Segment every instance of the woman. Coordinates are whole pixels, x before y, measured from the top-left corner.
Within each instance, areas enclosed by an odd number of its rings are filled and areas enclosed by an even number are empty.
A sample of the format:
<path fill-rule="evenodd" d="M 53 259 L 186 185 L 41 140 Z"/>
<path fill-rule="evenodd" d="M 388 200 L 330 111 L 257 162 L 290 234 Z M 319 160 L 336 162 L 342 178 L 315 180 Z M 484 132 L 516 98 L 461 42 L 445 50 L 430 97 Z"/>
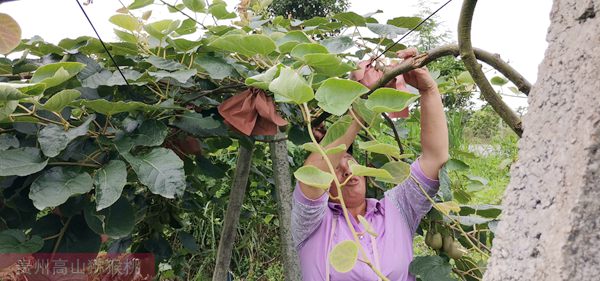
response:
<path fill-rule="evenodd" d="M 439 185 L 437 178 L 438 172 L 448 158 L 448 132 L 440 94 L 436 83 L 425 68 L 419 68 L 404 74 L 404 78 L 407 83 L 419 90 L 421 109 L 421 136 L 422 154 L 411 166 L 411 177 L 385 193 L 384 198 L 380 200 L 365 198 L 366 191 L 365 178 L 351 175 L 348 161 L 355 161 L 349 153 L 331 154 L 329 158 L 336 170 L 336 175 L 341 182 L 352 176 L 343 189 L 342 194 L 351 217 L 352 223 L 357 232 L 365 232 L 358 220 L 358 215 L 363 215 L 379 235 L 375 238 L 368 234 L 359 236 L 360 241 L 369 259 L 388 279 L 396 281 L 414 280 L 407 270 L 412 259 L 413 237 L 421 219 L 430 209 L 431 205 L 420 189 L 420 184 L 431 197 L 437 193 Z M 300 257 L 303 279 L 307 281 L 328 280 L 358 280 L 363 281 L 380 279 L 364 262 L 357 262 L 353 269 L 346 273 L 340 273 L 331 267 L 327 258 L 333 246 L 345 240 L 353 240 L 353 236 L 343 216 L 341 207 L 337 202 L 329 200 L 329 194 L 321 189 L 311 187 L 299 181 L 293 195 L 292 234 Z M 345 135 L 327 147 L 334 147 L 344 143 L 349 148 L 362 127 L 354 120 Z M 305 165 L 313 165 L 328 172 L 327 164 L 318 153 L 313 153 L 305 160 Z M 398 52 L 398 57 L 407 58 L 417 55 L 415 48 Z M 336 188 L 332 185 L 329 191 L 333 196 L 337 196 Z"/>

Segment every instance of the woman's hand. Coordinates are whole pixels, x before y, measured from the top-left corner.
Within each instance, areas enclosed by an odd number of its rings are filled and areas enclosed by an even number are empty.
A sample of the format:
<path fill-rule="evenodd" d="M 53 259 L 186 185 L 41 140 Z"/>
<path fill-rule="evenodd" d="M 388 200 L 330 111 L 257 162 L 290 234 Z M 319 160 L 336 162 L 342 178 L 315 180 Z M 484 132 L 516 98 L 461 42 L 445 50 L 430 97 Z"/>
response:
<path fill-rule="evenodd" d="M 425 67 L 418 68 L 403 74 L 405 82 L 410 85 L 419 90 L 420 94 L 426 94 L 430 93 L 434 90 L 437 90 L 437 84 L 430 74 L 427 68 Z M 418 52 L 416 48 L 409 48 L 397 52 L 397 55 L 399 58 L 406 59 L 417 56 Z"/>

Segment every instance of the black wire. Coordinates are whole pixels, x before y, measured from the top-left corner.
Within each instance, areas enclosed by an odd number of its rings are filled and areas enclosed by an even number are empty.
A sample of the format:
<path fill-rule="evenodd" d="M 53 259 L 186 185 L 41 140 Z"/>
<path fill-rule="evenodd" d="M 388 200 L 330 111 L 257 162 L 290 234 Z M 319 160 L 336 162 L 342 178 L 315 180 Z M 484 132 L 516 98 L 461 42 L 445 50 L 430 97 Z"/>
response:
<path fill-rule="evenodd" d="M 390 46 L 388 47 L 374 59 L 371 61 L 375 61 L 384 54 L 396 45 L 402 40 L 409 35 L 415 30 L 428 20 L 452 1 L 453 0 L 449 0 L 441 6 L 431 14 L 420 22 L 419 24 L 414 27 L 408 32 L 401 37 L 401 38 L 396 41 Z"/>
<path fill-rule="evenodd" d="M 130 86 L 126 78 L 121 70 L 113 57 L 98 33 L 95 27 L 87 14 L 79 1 L 80 0 L 75 0 L 91 26 L 100 42 L 114 64 L 120 74 L 125 81 L 128 86 Z"/>

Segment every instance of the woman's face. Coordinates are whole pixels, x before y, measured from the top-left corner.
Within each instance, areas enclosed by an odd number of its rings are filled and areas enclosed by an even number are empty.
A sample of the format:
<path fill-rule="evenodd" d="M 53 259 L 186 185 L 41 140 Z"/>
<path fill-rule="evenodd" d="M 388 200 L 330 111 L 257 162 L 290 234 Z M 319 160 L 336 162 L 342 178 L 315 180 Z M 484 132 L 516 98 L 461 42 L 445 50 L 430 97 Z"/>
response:
<path fill-rule="evenodd" d="M 342 195 L 344 199 L 346 206 L 350 208 L 359 206 L 365 202 L 366 190 L 365 177 L 361 176 L 353 176 L 342 188 Z M 346 153 L 345 154 L 336 169 L 336 175 L 339 181 L 339 182 L 343 183 L 351 174 L 349 164 L 357 161 L 350 154 Z M 332 196 L 337 197 L 338 193 L 334 181 L 330 188 L 330 192 Z M 332 200 L 332 202 L 339 202 L 339 200 Z"/>

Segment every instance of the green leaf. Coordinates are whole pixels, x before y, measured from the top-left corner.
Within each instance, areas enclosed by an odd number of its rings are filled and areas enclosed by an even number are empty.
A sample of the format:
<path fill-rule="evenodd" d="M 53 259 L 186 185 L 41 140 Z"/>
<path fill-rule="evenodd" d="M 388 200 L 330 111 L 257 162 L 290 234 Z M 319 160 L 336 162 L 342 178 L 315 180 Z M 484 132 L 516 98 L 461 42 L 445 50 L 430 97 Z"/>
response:
<path fill-rule="evenodd" d="M 468 71 L 464 71 L 457 76 L 457 82 L 459 82 L 461 84 L 475 84 L 474 80 L 473 79 Z"/>
<path fill-rule="evenodd" d="M 346 79 L 334 78 L 329 78 L 323 82 L 317 91 L 315 97 L 318 101 L 318 106 L 327 112 L 339 116 L 343 115 L 348 110 L 355 99 L 368 92 L 368 88 L 358 82 Z"/>
<path fill-rule="evenodd" d="M 196 32 L 197 30 L 197 22 L 191 19 L 184 19 L 181 24 L 175 31 L 175 36 L 178 36 L 192 34 Z"/>
<path fill-rule="evenodd" d="M 290 55 L 295 58 L 299 59 L 303 59 L 305 55 L 309 54 L 324 53 L 328 53 L 328 51 L 326 47 L 319 44 L 313 43 L 302 43 L 297 45 L 291 50 Z"/>
<path fill-rule="evenodd" d="M 305 165 L 294 172 L 294 177 L 299 181 L 309 186 L 325 190 L 329 190 L 331 184 L 334 179 L 334 175 L 323 171 L 314 166 L 310 165 Z"/>
<path fill-rule="evenodd" d="M 219 0 L 214 0 L 212 4 L 209 7 L 209 13 L 210 13 L 216 18 L 220 20 L 225 19 L 229 19 L 236 18 L 236 14 L 232 12 L 228 12 L 226 8 L 227 4 L 223 1 Z"/>
<path fill-rule="evenodd" d="M 4 85 L 0 85 L 0 102 L 12 101 L 13 100 L 18 100 L 31 97 L 31 96 L 24 94 L 20 91 L 19 90 L 8 85 L 2 84 Z"/>
<path fill-rule="evenodd" d="M 508 83 L 508 82 L 509 81 L 504 78 L 499 76 L 495 76 L 490 80 L 491 84 L 498 86 L 502 86 Z"/>
<path fill-rule="evenodd" d="M 448 201 L 444 202 L 438 203 L 436 205 L 438 210 L 445 214 L 445 215 L 449 215 L 451 211 L 457 213 L 461 211 L 461 208 L 458 203 L 457 203 L 453 201 Z"/>
<path fill-rule="evenodd" d="M 460 205 L 461 209 L 460 214 L 462 216 L 472 215 L 477 215 L 486 218 L 492 218 L 494 219 L 499 217 L 502 212 L 502 206 L 496 205 L 483 204 L 481 205 Z"/>
<path fill-rule="evenodd" d="M 67 201 L 68 198 L 74 195 L 87 193 L 93 189 L 93 182 L 91 176 L 85 172 L 76 172 L 75 170 L 59 167 L 54 167 L 46 171 L 31 184 L 29 197 L 37 209 L 42 210 L 48 207 L 55 207 L 60 205 Z"/>
<path fill-rule="evenodd" d="M 148 72 L 149 75 L 159 80 L 166 78 L 171 78 L 181 83 L 185 83 L 197 73 L 197 69 L 187 69 L 185 70 L 181 70 L 173 72 L 169 72 L 161 70 L 156 72 Z"/>
<path fill-rule="evenodd" d="M 321 44 L 326 47 L 329 52 L 335 54 L 339 54 L 353 47 L 354 43 L 351 37 L 347 36 L 338 36 L 334 37 L 331 37 L 320 41 Z"/>
<path fill-rule="evenodd" d="M 409 267 L 409 272 L 419 278 L 423 281 L 454 281 L 454 279 L 450 277 L 452 267 L 447 259 L 440 256 L 434 255 L 436 256 L 419 256 L 414 258 Z"/>
<path fill-rule="evenodd" d="M 438 173 L 439 183 L 440 181 L 440 186 L 439 193 L 441 194 L 444 201 L 448 201 L 452 200 L 452 193 L 451 186 L 452 184 L 450 178 L 448 174 L 448 167 L 447 162 L 440 170 Z"/>
<path fill-rule="evenodd" d="M 307 54 L 302 58 L 308 65 L 315 69 L 316 73 L 323 74 L 329 76 L 340 76 L 345 74 L 354 69 L 354 67 L 348 64 L 343 62 L 337 55 L 331 54 Z"/>
<path fill-rule="evenodd" d="M 368 99 L 365 104 L 367 108 L 373 111 L 378 113 L 387 112 L 397 112 L 402 110 L 409 106 L 412 102 L 416 101 L 420 97 L 418 95 L 389 88 L 379 88 L 369 95 Z"/>
<path fill-rule="evenodd" d="M 127 168 L 125 163 L 120 160 L 111 160 L 110 162 L 95 172 L 94 182 L 96 197 L 96 210 L 99 211 L 110 206 L 118 200 L 122 192 L 127 180 Z"/>
<path fill-rule="evenodd" d="M 13 254 L 26 253 L 30 254 L 38 251 L 42 248 L 44 243 L 41 237 L 33 234 L 29 240 L 22 230 L 14 229 L 8 229 L 0 232 L 0 254 L 4 255 L 9 254 Z"/>
<path fill-rule="evenodd" d="M 387 24 L 402 28 L 411 29 L 417 26 L 422 20 L 421 18 L 417 17 L 397 17 L 387 21 Z M 421 28 L 420 26 L 417 30 L 418 30 L 422 29 Z"/>
<path fill-rule="evenodd" d="M 20 44 L 21 38 L 21 29 L 18 23 L 9 15 L 4 13 L 0 13 L 0 26 L 3 26 L 0 30 L 0 54 L 8 54 Z"/>
<path fill-rule="evenodd" d="M 359 142 L 359 149 L 361 149 L 365 150 L 369 152 L 387 155 L 394 157 L 398 159 L 400 156 L 399 148 L 396 146 L 388 144 L 377 142 L 379 141 L 368 141 L 366 142 Z"/>
<path fill-rule="evenodd" d="M 193 41 L 185 39 L 180 38 L 178 39 L 174 39 L 168 38 L 166 39 L 170 46 L 171 46 L 180 51 L 187 52 L 194 51 L 199 46 L 202 44 L 201 41 Z"/>
<path fill-rule="evenodd" d="M 372 32 L 381 36 L 381 37 L 385 37 L 392 38 L 405 34 L 408 30 L 409 29 L 401 28 L 397 27 L 393 25 L 384 24 L 372 23 L 368 23 L 366 24 L 368 28 L 368 29 L 372 31 Z"/>
<path fill-rule="evenodd" d="M 42 150 L 46 156 L 50 157 L 54 157 L 58 155 L 61 151 L 65 149 L 71 141 L 80 136 L 83 136 L 87 134 L 89 125 L 95 118 L 95 115 L 91 115 L 88 119 L 79 126 L 75 128 L 65 131 L 63 126 L 58 125 L 54 124 L 50 124 L 45 127 L 39 131 L 38 136 L 38 141 Z"/>
<path fill-rule="evenodd" d="M 137 39 L 133 34 L 121 30 L 115 29 L 113 29 L 114 32 L 120 40 L 126 42 L 136 44 L 138 40 Z"/>
<path fill-rule="evenodd" d="M 281 66 L 282 65 L 275 65 L 264 72 L 254 76 L 246 78 L 245 83 L 246 85 L 258 88 L 265 90 L 268 90 L 269 86 L 269 85 L 273 80 L 279 70 Z"/>
<path fill-rule="evenodd" d="M 46 101 L 41 107 L 45 109 L 51 111 L 58 112 L 62 111 L 62 109 L 81 96 L 81 94 L 78 90 L 68 89 L 67 90 L 63 90 L 55 94 Z"/>
<path fill-rule="evenodd" d="M 394 178 L 388 179 L 377 178 L 377 180 L 394 184 L 400 184 L 409 178 L 410 174 L 410 165 L 404 162 L 400 161 L 392 161 L 385 164 L 380 168 L 389 172 L 389 174 Z"/>
<path fill-rule="evenodd" d="M 456 171 L 467 170 L 469 169 L 469 165 L 468 165 L 462 161 L 457 159 L 449 159 L 445 164 L 446 168 L 447 166 L 448 171 Z"/>
<path fill-rule="evenodd" d="M 208 72 L 209 76 L 214 79 L 220 80 L 229 77 L 234 77 L 238 76 L 236 71 L 234 67 L 228 62 L 222 58 L 218 57 L 210 56 L 203 56 L 195 58 L 197 65 Z"/>
<path fill-rule="evenodd" d="M 171 33 L 176 29 L 177 29 L 179 25 L 179 21 L 175 21 L 166 19 L 167 20 L 162 20 L 147 24 L 143 26 L 145 31 L 152 36 L 160 40 L 161 39 L 167 36 Z"/>
<path fill-rule="evenodd" d="M 204 0 L 183 0 L 183 4 L 189 9 L 194 12 L 200 13 L 201 12 L 205 12 L 206 5 Z"/>
<path fill-rule="evenodd" d="M 269 90 L 275 94 L 276 100 L 279 95 L 280 101 L 291 102 L 301 104 L 309 101 L 314 98 L 314 94 L 313 90 L 305 79 L 300 76 L 296 71 L 288 67 L 282 67 L 279 76 L 270 83 Z"/>
<path fill-rule="evenodd" d="M 349 166 L 351 171 L 354 176 L 365 176 L 374 177 L 382 179 L 386 179 L 390 180 L 393 179 L 392 175 L 386 170 L 363 166 L 355 163 L 351 163 Z"/>
<path fill-rule="evenodd" d="M 378 235 L 378 234 L 367 220 L 366 218 L 361 215 L 358 215 L 358 220 L 363 227 L 364 227 L 365 231 L 374 237 L 377 237 Z"/>
<path fill-rule="evenodd" d="M 494 218 L 486 218 L 475 215 L 465 216 L 460 216 L 450 215 L 451 218 L 459 222 L 461 225 L 468 226 L 480 225 L 488 223 L 494 220 Z M 451 222 L 445 218 L 444 217 L 444 221 Z"/>
<path fill-rule="evenodd" d="M 26 176 L 40 171 L 48 164 L 48 159 L 42 161 L 40 150 L 32 147 L 26 147 L 22 148 L 19 148 L 2 151 L 0 154 L 0 176 Z"/>
<path fill-rule="evenodd" d="M 81 63 L 75 62 L 58 62 L 60 63 L 55 63 L 44 65 L 38 68 L 33 75 L 31 79 L 31 83 L 37 83 L 46 84 L 46 87 L 49 88 L 60 84 L 75 76 L 82 70 L 87 66 Z"/>
<path fill-rule="evenodd" d="M 126 30 L 131 31 L 135 31 L 140 30 L 141 25 L 138 19 L 128 14 L 118 14 L 111 16 L 109 19 L 110 22 Z"/>
<path fill-rule="evenodd" d="M 173 60 L 166 59 L 159 57 L 155 56 L 151 56 L 145 59 L 145 60 L 150 63 L 154 66 L 160 69 L 162 69 L 172 71 L 185 69 L 186 67 L 181 64 L 180 63 Z"/>
<path fill-rule="evenodd" d="M 326 146 L 343 136 L 347 131 L 353 120 L 351 116 L 345 115 L 333 123 L 328 129 L 320 144 L 323 146 Z"/>
<path fill-rule="evenodd" d="M 80 104 L 98 113 L 105 115 L 112 115 L 123 112 L 132 112 L 140 110 L 149 111 L 155 108 L 140 102 L 125 102 L 123 101 L 113 102 L 103 99 L 97 99 L 95 100 L 81 100 Z"/>
<path fill-rule="evenodd" d="M 329 155 L 330 154 L 334 154 L 346 151 L 346 149 L 347 149 L 345 144 L 340 144 L 340 145 L 326 149 L 324 148 L 325 153 Z M 310 142 L 302 145 L 303 149 L 304 149 L 308 151 L 316 153 L 320 153 L 318 148 L 314 143 Z"/>
<path fill-rule="evenodd" d="M 0 121 L 1 121 L 9 117 L 16 109 L 19 103 L 18 101 L 14 100 L 10 101 L 4 102 L 0 102 Z"/>
<path fill-rule="evenodd" d="M 305 33 L 301 31 L 295 30 L 287 33 L 280 38 L 276 40 L 276 45 L 278 46 L 280 53 L 287 53 L 291 51 L 295 46 L 301 43 L 310 43 L 311 41 Z"/>
<path fill-rule="evenodd" d="M 355 242 L 351 240 L 347 240 L 336 244 L 329 254 L 328 259 L 332 267 L 338 272 L 343 273 L 348 272 L 354 268 L 358 258 L 358 253 L 359 249 Z"/>
<path fill-rule="evenodd" d="M 333 16 L 333 18 L 338 20 L 342 22 L 344 24 L 348 26 L 366 26 L 366 22 L 365 18 L 353 12 L 342 12 L 344 13 L 339 13 Z"/>
<path fill-rule="evenodd" d="M 218 128 L 222 124 L 210 116 L 206 117 L 199 113 L 186 111 L 184 114 L 179 116 L 173 123 L 173 125 L 187 132 L 192 134 L 196 134 L 199 132 Z"/>
<path fill-rule="evenodd" d="M 92 230 L 98 234 L 103 234 L 107 235 L 111 238 L 116 239 L 126 237 L 131 234 L 135 226 L 135 222 L 134 209 L 125 197 L 121 197 L 111 206 L 101 211 L 95 211 L 91 205 L 84 209 L 84 217 L 87 224 Z"/>
<path fill-rule="evenodd" d="M 139 128 L 137 133 L 135 136 L 135 141 L 136 145 L 147 146 L 149 147 L 162 145 L 169 132 L 168 128 L 163 122 L 152 119 L 148 119 L 150 120 L 145 120 Z"/>
<path fill-rule="evenodd" d="M 149 153 L 137 156 L 127 153 L 121 154 L 129 163 L 137 175 L 140 182 L 148 187 L 152 193 L 160 195 L 166 198 L 172 198 L 183 195 L 186 185 L 185 176 L 183 168 L 183 162 L 172 150 L 163 148 L 154 148 Z"/>
<path fill-rule="evenodd" d="M 260 34 L 243 35 L 239 34 L 233 34 L 220 37 L 213 41 L 209 46 L 227 51 L 241 54 L 250 57 L 257 54 L 268 55 L 277 49 L 274 41 L 270 37 Z"/>
<path fill-rule="evenodd" d="M 154 0 L 136 0 L 131 4 L 127 7 L 127 8 L 131 10 L 138 9 L 149 5 L 154 3 Z"/>
<path fill-rule="evenodd" d="M 59 244 L 57 249 L 57 253 L 96 253 L 99 251 L 101 242 L 100 236 L 91 230 L 87 225 L 82 215 L 76 215 L 71 218 L 71 222 L 66 226 L 62 220 L 57 215 L 49 214 L 36 221 L 30 233 L 44 237 L 48 237 L 44 244 L 41 252 L 48 253 L 54 250 L 55 245 Z M 54 238 L 49 237 L 55 235 L 61 231 L 65 232 L 58 244 L 58 237 Z M 62 230 L 65 226 L 66 230 Z"/>
<path fill-rule="evenodd" d="M 5 133 L 0 135 L 0 151 L 3 151 L 12 148 L 19 148 L 20 144 L 19 140 L 14 135 Z"/>

